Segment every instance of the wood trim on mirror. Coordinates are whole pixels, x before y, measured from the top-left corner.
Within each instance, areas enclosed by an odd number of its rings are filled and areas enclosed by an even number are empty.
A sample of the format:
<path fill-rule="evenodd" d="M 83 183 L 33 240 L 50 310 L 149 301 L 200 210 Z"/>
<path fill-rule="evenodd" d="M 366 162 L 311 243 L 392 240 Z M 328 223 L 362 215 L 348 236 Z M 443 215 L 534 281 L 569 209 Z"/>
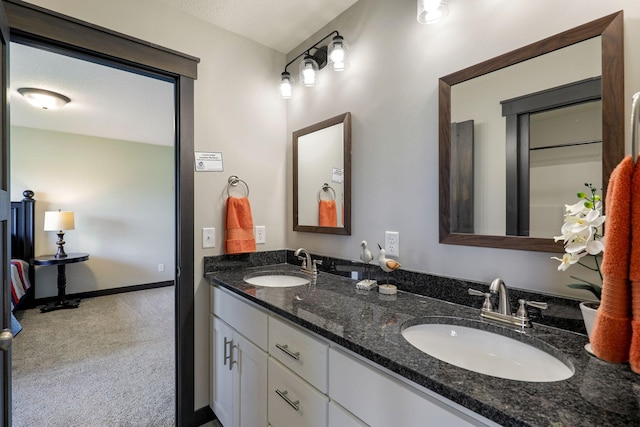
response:
<path fill-rule="evenodd" d="M 293 231 L 311 232 L 318 233 L 342 235 L 351 235 L 351 112 L 345 113 L 293 132 Z M 298 163 L 298 138 L 305 135 L 341 123 L 343 124 L 343 164 L 344 172 L 343 177 L 344 181 L 343 185 L 344 195 L 343 207 L 344 211 L 343 227 L 331 227 L 303 225 L 299 224 L 298 197 L 298 176 L 299 172 Z"/>
<path fill-rule="evenodd" d="M 624 156 L 624 55 L 623 32 L 623 10 L 615 13 L 582 25 L 446 76 L 439 79 L 439 233 L 440 243 L 473 246 L 548 252 L 563 252 L 562 242 L 556 242 L 552 239 L 514 236 L 480 235 L 451 232 L 451 190 L 450 186 L 451 174 L 450 166 L 451 156 L 451 86 L 483 75 L 601 35 L 602 77 L 602 125 L 603 133 L 602 152 L 603 194 L 605 194 L 611 172 Z"/>

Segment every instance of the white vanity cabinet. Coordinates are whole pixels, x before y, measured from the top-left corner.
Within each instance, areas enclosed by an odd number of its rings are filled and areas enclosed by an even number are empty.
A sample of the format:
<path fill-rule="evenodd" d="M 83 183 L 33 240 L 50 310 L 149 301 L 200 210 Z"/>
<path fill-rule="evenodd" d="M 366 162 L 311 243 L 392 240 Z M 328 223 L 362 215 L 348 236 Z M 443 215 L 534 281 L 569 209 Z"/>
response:
<path fill-rule="evenodd" d="M 267 315 L 234 297 L 219 290 L 214 290 L 212 298 L 216 299 L 212 304 L 216 315 L 211 315 L 211 360 L 210 405 L 224 427 L 254 427 L 267 425 L 267 403 L 265 398 L 267 391 L 268 354 L 266 352 L 266 344 L 261 348 L 248 337 L 259 343 L 266 343 L 267 335 Z M 215 307 L 221 307 L 220 311 L 215 311 Z M 216 316 L 220 312 L 222 316 Z"/>
<path fill-rule="evenodd" d="M 245 426 L 258 427 L 381 427 L 470 426 L 497 425 L 473 412 L 348 351 L 342 347 L 315 335 L 294 324 L 248 302 L 228 291 L 216 286 L 212 288 L 212 350 L 211 407 L 225 427 Z"/>

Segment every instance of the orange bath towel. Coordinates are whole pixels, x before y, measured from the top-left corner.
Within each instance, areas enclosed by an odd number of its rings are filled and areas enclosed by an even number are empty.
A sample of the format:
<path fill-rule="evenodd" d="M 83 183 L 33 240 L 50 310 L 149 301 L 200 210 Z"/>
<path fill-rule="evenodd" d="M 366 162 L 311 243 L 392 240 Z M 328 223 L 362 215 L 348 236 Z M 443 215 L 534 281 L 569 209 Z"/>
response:
<path fill-rule="evenodd" d="M 325 227 L 337 227 L 337 211 L 336 204 L 335 200 L 319 200 L 319 225 Z"/>
<path fill-rule="evenodd" d="M 640 158 L 636 163 L 632 179 L 631 200 L 631 249 L 630 270 L 632 309 L 632 337 L 629 356 L 630 365 L 634 372 L 640 373 Z"/>
<path fill-rule="evenodd" d="M 621 363 L 628 360 L 631 340 L 631 292 L 629 280 L 629 261 L 631 249 L 631 183 L 634 167 L 634 163 L 631 156 L 626 156 L 611 174 L 606 197 L 606 210 L 607 218 L 605 224 L 606 244 L 602 261 L 603 287 L 600 306 L 597 312 L 590 340 L 592 349 L 595 355 L 602 359 L 610 362 Z"/>
<path fill-rule="evenodd" d="M 247 197 L 242 198 L 228 197 L 226 203 L 226 234 L 224 246 L 225 253 L 232 254 L 252 252 L 256 252 L 256 246 L 253 229 L 253 224 L 250 203 Z"/>

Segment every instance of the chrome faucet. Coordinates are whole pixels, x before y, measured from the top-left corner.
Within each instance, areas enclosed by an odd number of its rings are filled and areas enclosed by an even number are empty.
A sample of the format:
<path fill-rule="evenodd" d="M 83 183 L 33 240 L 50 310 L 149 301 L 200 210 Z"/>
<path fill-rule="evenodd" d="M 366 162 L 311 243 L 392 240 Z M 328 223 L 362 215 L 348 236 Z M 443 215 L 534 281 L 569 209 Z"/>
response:
<path fill-rule="evenodd" d="M 506 285 L 502 279 L 496 278 L 491 283 L 489 287 L 489 293 L 485 293 L 472 289 L 467 290 L 470 295 L 480 296 L 484 296 L 485 300 L 482 307 L 480 315 L 484 318 L 512 325 L 519 326 L 520 328 L 531 327 L 531 322 L 527 311 L 526 306 L 530 306 L 542 309 L 548 308 L 548 303 L 529 301 L 522 299 L 519 300 L 519 307 L 515 315 L 511 310 L 511 306 L 508 289 Z M 491 294 L 498 294 L 498 308 L 494 309 L 490 299 Z"/>
<path fill-rule="evenodd" d="M 511 306 L 508 289 L 506 285 L 502 279 L 496 277 L 491 283 L 489 289 L 490 293 L 494 294 L 498 294 L 499 298 L 498 306 L 497 311 L 499 314 L 511 316 L 513 314 L 511 310 Z"/>
<path fill-rule="evenodd" d="M 301 271 L 309 274 L 318 275 L 317 264 L 322 264 L 322 260 L 312 260 L 311 256 L 307 250 L 303 248 L 300 248 L 295 251 L 294 256 L 298 257 L 298 259 L 302 260 Z M 305 257 L 301 256 L 303 253 Z"/>

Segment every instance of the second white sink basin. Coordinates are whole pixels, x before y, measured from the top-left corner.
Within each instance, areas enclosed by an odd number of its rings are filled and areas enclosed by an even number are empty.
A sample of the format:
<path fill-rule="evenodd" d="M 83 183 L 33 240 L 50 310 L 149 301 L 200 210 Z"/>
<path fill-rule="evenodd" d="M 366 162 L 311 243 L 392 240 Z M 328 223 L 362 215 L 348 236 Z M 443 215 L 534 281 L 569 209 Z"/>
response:
<path fill-rule="evenodd" d="M 556 357 L 540 349 L 526 343 L 495 333 L 470 327 L 451 324 L 427 323 L 421 323 L 403 328 L 402 335 L 413 346 L 433 357 L 461 368 L 483 374 L 506 379 L 534 382 L 548 382 L 564 380 L 571 377 L 575 371 L 570 362 L 564 362 Z"/>
<path fill-rule="evenodd" d="M 258 286 L 269 287 L 292 287 L 305 285 L 310 283 L 309 279 L 300 276 L 282 273 L 257 273 L 259 274 L 245 276 L 243 280 L 247 283 Z"/>

